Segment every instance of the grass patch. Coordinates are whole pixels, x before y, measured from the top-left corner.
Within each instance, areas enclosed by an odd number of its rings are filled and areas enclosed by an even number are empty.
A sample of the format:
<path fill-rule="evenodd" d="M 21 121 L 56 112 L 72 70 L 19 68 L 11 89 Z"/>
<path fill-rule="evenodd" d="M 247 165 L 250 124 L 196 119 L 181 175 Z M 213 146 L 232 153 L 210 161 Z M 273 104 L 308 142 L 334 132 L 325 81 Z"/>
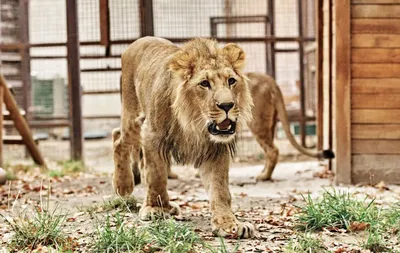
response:
<path fill-rule="evenodd" d="M 216 249 L 215 249 L 208 245 L 205 246 L 209 249 L 210 253 L 235 253 L 239 252 L 239 249 L 240 245 L 239 240 L 235 247 L 231 252 L 226 246 L 225 241 L 223 237 L 220 237 L 220 246 Z"/>
<path fill-rule="evenodd" d="M 30 170 L 34 168 L 34 165 L 21 164 L 9 165 L 11 164 L 6 164 L 4 165 L 4 169 L 6 172 L 6 179 L 9 180 L 16 180 L 18 179 L 17 174 L 20 172 L 26 173 L 30 171 Z"/>
<path fill-rule="evenodd" d="M 379 210 L 375 204 L 374 199 L 370 200 L 366 198 L 363 200 L 357 200 L 349 193 L 333 190 L 331 191 L 325 190 L 321 198 L 313 200 L 310 195 L 303 197 L 306 204 L 300 207 L 300 211 L 296 218 L 297 218 L 297 228 L 308 231 L 313 231 L 320 230 L 323 228 L 334 228 L 351 230 L 352 226 L 355 222 L 362 224 L 365 224 L 369 227 L 376 225 L 379 214 Z"/>
<path fill-rule="evenodd" d="M 25 250 L 33 250 L 40 246 L 45 246 L 50 247 L 63 252 L 73 251 L 75 245 L 72 239 L 66 236 L 62 230 L 66 215 L 60 214 L 58 204 L 52 210 L 48 210 L 48 204 L 46 209 L 36 208 L 31 212 L 26 211 L 20 215 L 12 219 L 4 217 L 4 218 L 11 228 L 14 233 L 10 240 L 8 246 L 11 251 L 19 252 Z"/>
<path fill-rule="evenodd" d="M 94 244 L 95 252 L 121 252 L 125 251 L 130 252 L 143 252 L 144 248 L 149 242 L 149 236 L 146 232 L 139 228 L 135 227 L 126 227 L 124 222 L 118 212 L 115 217 L 111 217 L 107 215 L 105 224 L 98 224 L 97 234 L 98 234 Z"/>
<path fill-rule="evenodd" d="M 194 252 L 195 246 L 204 244 L 199 236 L 193 231 L 191 227 L 185 224 L 179 223 L 173 220 L 159 220 L 142 227 L 129 226 L 124 222 L 119 213 L 114 216 L 107 216 L 105 224 L 99 224 L 97 238 L 94 247 L 96 252 L 152 252 L 163 251 L 161 252 L 179 253 Z"/>
<path fill-rule="evenodd" d="M 96 204 L 92 206 L 85 208 L 81 210 L 87 212 L 91 216 L 98 212 L 117 210 L 120 211 L 133 213 L 131 212 L 138 212 L 139 210 L 138 204 L 136 199 L 134 196 L 124 197 L 126 198 L 118 197 L 118 195 L 115 199 L 106 200 L 101 204 Z"/>
<path fill-rule="evenodd" d="M 62 177 L 66 175 L 77 174 L 75 173 L 83 172 L 87 171 L 87 166 L 86 168 L 82 161 L 66 160 L 68 161 L 60 161 L 57 163 L 61 168 L 62 169 L 50 170 L 48 171 L 48 175 L 51 177 Z"/>
<path fill-rule="evenodd" d="M 372 252 L 391 252 L 388 246 L 388 244 L 386 240 L 385 240 L 381 231 L 377 230 L 370 230 L 368 234 L 368 238 L 366 240 L 361 246 L 365 249 L 369 250 Z"/>
<path fill-rule="evenodd" d="M 337 229 L 344 229 L 351 232 L 360 231 L 364 230 L 368 232 L 367 237 L 360 245 L 362 248 L 367 249 L 373 252 L 396 252 L 391 249 L 389 242 L 392 235 L 396 235 L 400 238 L 399 234 L 400 228 L 400 204 L 394 205 L 386 209 L 379 207 L 375 204 L 374 199 L 370 199 L 366 198 L 361 200 L 355 198 L 349 193 L 334 190 L 330 191 L 325 190 L 321 198 L 313 200 L 310 195 L 303 197 L 306 204 L 300 207 L 300 211 L 296 216 L 296 228 L 306 231 L 318 231 L 324 228 L 336 230 Z"/>
<path fill-rule="evenodd" d="M 236 253 L 239 247 L 239 243 L 233 251 L 228 251 L 223 238 L 220 238 L 221 242 L 221 247 L 214 248 L 202 240 L 190 225 L 179 222 L 172 219 L 160 219 L 142 226 L 137 226 L 136 222 L 128 224 L 124 220 L 119 212 L 113 216 L 107 215 L 105 222 L 99 222 L 98 227 L 93 246 L 94 252 L 129 252 L 148 253 L 157 252 L 180 253 L 208 252 L 213 253 Z"/>
<path fill-rule="evenodd" d="M 298 234 L 298 235 L 295 239 L 291 239 L 288 244 L 286 248 L 286 252 L 299 253 L 321 253 L 328 252 L 326 248 L 323 244 L 322 240 L 311 234 L 307 233 L 303 234 Z"/>

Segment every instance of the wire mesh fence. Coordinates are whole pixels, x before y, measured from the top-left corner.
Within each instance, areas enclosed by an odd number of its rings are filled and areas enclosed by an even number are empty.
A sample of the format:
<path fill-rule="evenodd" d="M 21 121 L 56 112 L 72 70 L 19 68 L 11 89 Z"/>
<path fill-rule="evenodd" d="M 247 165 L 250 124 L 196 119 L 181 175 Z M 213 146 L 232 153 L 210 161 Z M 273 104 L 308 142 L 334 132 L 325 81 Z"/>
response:
<path fill-rule="evenodd" d="M 215 37 L 223 44 L 232 41 L 238 44 L 245 50 L 247 57 L 246 71 L 274 74 L 286 97 L 299 97 L 299 83 L 303 83 L 306 88 L 306 101 L 310 101 L 314 98 L 315 83 L 313 83 L 313 61 L 314 11 L 313 1 L 283 0 L 254 0 L 250 1 L 232 0 L 206 0 L 202 1 L 182 0 L 78 0 L 81 78 L 82 95 L 82 109 L 85 136 L 108 136 L 113 128 L 119 125 L 120 103 L 119 89 L 121 61 L 119 57 L 132 41 L 150 32 L 154 36 L 164 37 L 178 44 L 195 37 Z M 42 125 L 34 128 L 34 133 L 47 134 L 49 138 L 68 139 L 69 104 L 68 89 L 67 57 L 66 0 L 29 0 L 29 33 L 31 82 L 29 108 L 31 126 Z M 1 16 L 1 32 L 0 41 L 3 45 L 13 43 L 21 43 L 21 7 L 19 2 L 24 0 L 0 0 Z M 14 88 L 19 104 L 23 107 L 25 97 L 22 82 L 18 79 L 21 69 L 18 49 L 8 50 L 1 46 L 0 51 L 0 73 L 9 73 L 9 82 Z M 239 138 L 239 157 L 260 156 L 262 151 L 248 129 L 244 129 Z M 315 100 L 306 105 L 312 115 L 315 110 Z M 293 99 L 293 103 L 288 105 L 299 111 L 299 100 Z M 143 4 L 151 2 L 151 15 L 144 9 Z M 306 57 L 299 54 L 302 47 L 307 47 Z M 61 151 L 69 154 L 68 142 L 64 140 L 66 148 Z M 300 80 L 302 70 L 306 72 L 304 80 Z M 60 152 L 57 150 L 47 149 L 47 152 Z M 301 6 L 301 22 L 298 10 Z M 5 59 L 15 57 L 14 61 Z M 301 67 L 303 60 L 306 67 Z"/>

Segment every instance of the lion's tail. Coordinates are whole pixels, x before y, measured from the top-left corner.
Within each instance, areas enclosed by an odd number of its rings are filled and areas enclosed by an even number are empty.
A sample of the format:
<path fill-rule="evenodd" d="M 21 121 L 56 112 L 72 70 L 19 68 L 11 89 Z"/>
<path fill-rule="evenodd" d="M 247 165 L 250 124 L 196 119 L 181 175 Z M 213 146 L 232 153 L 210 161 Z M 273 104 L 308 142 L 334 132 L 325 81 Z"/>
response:
<path fill-rule="evenodd" d="M 311 151 L 301 146 L 296 140 L 293 134 L 291 133 L 290 128 L 290 124 L 288 118 L 287 112 L 284 105 L 283 101 L 283 97 L 281 92 L 278 86 L 276 86 L 277 93 L 276 91 L 277 96 L 275 99 L 275 104 L 279 118 L 282 123 L 284 131 L 285 131 L 286 135 L 290 142 L 297 150 L 306 155 L 312 157 L 316 158 L 331 159 L 335 157 L 335 156 L 332 150 Z"/>

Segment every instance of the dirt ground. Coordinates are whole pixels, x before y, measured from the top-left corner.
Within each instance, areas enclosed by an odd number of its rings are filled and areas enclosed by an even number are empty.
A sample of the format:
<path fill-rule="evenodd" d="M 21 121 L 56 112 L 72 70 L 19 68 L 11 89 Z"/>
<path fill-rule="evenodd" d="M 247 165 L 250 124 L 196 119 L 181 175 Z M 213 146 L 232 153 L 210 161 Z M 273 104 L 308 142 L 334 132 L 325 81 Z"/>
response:
<path fill-rule="evenodd" d="M 291 222 L 295 206 L 304 204 L 301 196 L 309 193 L 314 197 L 318 196 L 327 188 L 333 187 L 332 178 L 324 172 L 325 164 L 299 156 L 295 153 L 289 157 L 288 153 L 277 166 L 273 176 L 273 181 L 256 183 L 255 177 L 263 168 L 263 161 L 254 159 L 250 162 L 234 162 L 231 167 L 230 174 L 230 187 L 233 199 L 233 209 L 240 220 L 249 221 L 256 225 L 258 231 L 254 239 L 240 240 L 240 252 L 284 252 L 285 246 L 296 233 Z M 0 213 L 5 217 L 11 217 L 22 209 L 46 201 L 50 191 L 50 204 L 59 203 L 60 207 L 69 215 L 65 228 L 71 236 L 79 242 L 79 252 L 89 252 L 93 234 L 96 230 L 95 221 L 108 212 L 100 211 L 95 214 L 87 212 L 88 208 L 99 205 L 108 199 L 115 198 L 111 185 L 112 169 L 111 146 L 108 139 L 87 143 L 86 147 L 87 157 L 86 163 L 91 170 L 76 176 L 67 176 L 49 179 L 41 176 L 34 169 L 17 180 L 0 187 Z M 171 199 L 181 205 L 182 215 L 178 219 L 194 225 L 198 233 L 206 240 L 218 245 L 218 240 L 211 235 L 210 216 L 206 193 L 199 179 L 195 177 L 196 170 L 190 167 L 174 166 L 173 170 L 180 176 L 178 180 L 169 180 L 168 188 Z M 390 186 L 383 187 L 357 186 L 346 187 L 335 186 L 336 189 L 350 190 L 361 197 L 367 195 L 372 198 L 376 198 L 377 203 L 389 204 L 400 201 L 400 186 Z M 327 247 L 333 251 L 341 247 L 350 250 L 341 252 L 369 252 L 367 251 L 349 251 L 357 248 L 364 235 L 360 233 L 332 233 L 328 231 L 321 234 Z M 8 226 L 0 226 L 0 249 L 6 246 L 12 232 Z M 128 222 L 134 223 L 139 222 L 135 212 L 126 212 L 124 218 Z M 145 193 L 141 185 L 135 188 L 133 195 L 141 202 Z M 237 240 L 226 239 L 228 245 L 231 249 L 237 245 Z M 67 152 L 63 147 L 65 143 L 57 148 L 61 155 Z M 8 157 L 21 157 L 19 153 L 14 153 Z M 47 143 L 50 148 L 55 148 L 54 143 Z M 22 162 L 14 159 L 11 163 Z M 3 220 L 0 224 L 5 224 Z"/>

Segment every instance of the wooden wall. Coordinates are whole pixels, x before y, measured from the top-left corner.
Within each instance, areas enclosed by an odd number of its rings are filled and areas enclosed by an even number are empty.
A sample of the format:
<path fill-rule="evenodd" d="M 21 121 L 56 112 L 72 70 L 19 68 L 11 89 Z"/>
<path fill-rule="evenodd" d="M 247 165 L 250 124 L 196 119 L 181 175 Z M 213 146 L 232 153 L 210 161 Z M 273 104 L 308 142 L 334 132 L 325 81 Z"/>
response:
<path fill-rule="evenodd" d="M 376 183 L 381 180 L 393 183 L 400 183 L 400 0 L 353 0 L 351 7 L 351 123 L 352 179 L 353 183 L 366 182 Z"/>

